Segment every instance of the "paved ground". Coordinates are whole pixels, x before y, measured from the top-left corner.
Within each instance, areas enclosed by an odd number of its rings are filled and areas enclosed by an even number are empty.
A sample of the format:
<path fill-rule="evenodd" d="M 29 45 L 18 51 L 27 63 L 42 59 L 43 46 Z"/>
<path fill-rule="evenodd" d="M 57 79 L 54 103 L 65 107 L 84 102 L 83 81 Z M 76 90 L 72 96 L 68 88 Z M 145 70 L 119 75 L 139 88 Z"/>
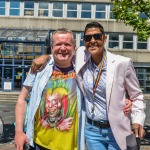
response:
<path fill-rule="evenodd" d="M 15 132 L 14 127 L 14 123 L 13 125 L 15 118 L 14 120 L 15 112 L 14 114 L 15 103 L 1 102 L 0 100 L 0 115 L 2 116 L 4 123 L 4 134 L 2 138 L 1 140 L 0 138 L 0 150 L 15 150 L 14 139 L 14 134 Z M 150 150 L 150 100 L 148 100 L 147 103 L 146 113 L 147 117 L 146 118 L 145 125 L 144 127 L 147 133 L 144 139 L 141 143 L 142 145 L 140 150 Z"/>

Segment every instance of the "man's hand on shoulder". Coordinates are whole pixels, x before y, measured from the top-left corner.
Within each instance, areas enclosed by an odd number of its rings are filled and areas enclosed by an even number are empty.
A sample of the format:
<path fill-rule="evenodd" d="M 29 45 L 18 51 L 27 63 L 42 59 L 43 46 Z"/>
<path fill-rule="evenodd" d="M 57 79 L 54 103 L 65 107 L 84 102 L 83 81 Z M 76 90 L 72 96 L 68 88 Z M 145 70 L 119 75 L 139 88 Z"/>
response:
<path fill-rule="evenodd" d="M 47 61 L 50 60 L 50 55 L 42 55 L 42 56 L 35 58 L 32 63 L 31 68 L 31 72 L 32 74 L 42 70 L 45 66 Z"/>

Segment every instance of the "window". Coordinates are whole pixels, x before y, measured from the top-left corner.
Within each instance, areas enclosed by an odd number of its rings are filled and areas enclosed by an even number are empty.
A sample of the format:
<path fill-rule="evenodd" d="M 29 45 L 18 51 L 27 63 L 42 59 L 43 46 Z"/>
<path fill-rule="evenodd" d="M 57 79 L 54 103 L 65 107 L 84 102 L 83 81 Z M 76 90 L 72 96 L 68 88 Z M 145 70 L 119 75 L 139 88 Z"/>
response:
<path fill-rule="evenodd" d="M 148 93 L 150 90 L 150 71 L 149 73 L 150 69 L 150 68 L 147 68 L 146 71 L 146 92 Z"/>
<path fill-rule="evenodd" d="M 138 73 L 143 73 L 144 72 L 144 68 L 138 68 Z"/>
<path fill-rule="evenodd" d="M 91 18 L 91 4 L 87 3 L 83 3 L 85 4 L 82 4 L 81 17 L 82 18 Z"/>
<path fill-rule="evenodd" d="M 25 1 L 24 14 L 26 16 L 34 16 L 34 2 L 32 1 L 29 2 Z"/>
<path fill-rule="evenodd" d="M 138 79 L 139 79 L 143 80 L 144 78 L 144 74 L 138 74 Z"/>
<path fill-rule="evenodd" d="M 5 1 L 0 1 L 0 15 L 5 15 Z"/>
<path fill-rule="evenodd" d="M 125 34 L 124 37 L 123 44 L 123 48 L 126 49 L 133 49 L 133 35 L 131 34 Z"/>
<path fill-rule="evenodd" d="M 148 68 L 147 67 L 146 72 L 150 74 L 150 68 Z"/>
<path fill-rule="evenodd" d="M 68 3 L 67 6 L 67 17 L 76 18 L 77 18 L 77 3 Z"/>
<path fill-rule="evenodd" d="M 48 16 L 48 5 L 49 3 L 44 2 L 46 3 L 40 2 L 39 5 L 38 16 Z"/>
<path fill-rule="evenodd" d="M 84 46 L 83 35 L 84 37 L 84 32 L 83 32 L 79 35 L 81 35 L 80 42 L 80 46 Z"/>
<path fill-rule="evenodd" d="M 8 15 L 15 16 L 20 16 L 20 2 L 15 2 L 11 1 L 10 4 L 10 14 Z"/>
<path fill-rule="evenodd" d="M 142 41 L 138 40 L 137 43 L 137 49 L 147 49 L 147 41 Z"/>
<path fill-rule="evenodd" d="M 63 17 L 63 3 L 61 2 L 54 2 L 53 5 L 53 17 Z"/>
<path fill-rule="evenodd" d="M 137 75 L 140 85 L 141 90 L 145 93 L 149 93 L 150 89 L 150 68 L 135 68 L 137 73 Z"/>
<path fill-rule="evenodd" d="M 150 73 L 147 73 L 146 76 L 146 82 L 147 80 L 149 84 L 150 82 Z"/>
<path fill-rule="evenodd" d="M 119 34 L 115 33 L 110 33 L 109 36 L 109 48 L 111 48 L 118 49 L 119 47 Z"/>
<path fill-rule="evenodd" d="M 110 5 L 110 11 L 109 18 L 111 19 L 115 19 L 112 11 L 113 7 L 113 5 Z"/>
<path fill-rule="evenodd" d="M 96 4 L 96 7 L 95 18 L 101 19 L 105 19 L 106 13 L 106 4 Z"/>

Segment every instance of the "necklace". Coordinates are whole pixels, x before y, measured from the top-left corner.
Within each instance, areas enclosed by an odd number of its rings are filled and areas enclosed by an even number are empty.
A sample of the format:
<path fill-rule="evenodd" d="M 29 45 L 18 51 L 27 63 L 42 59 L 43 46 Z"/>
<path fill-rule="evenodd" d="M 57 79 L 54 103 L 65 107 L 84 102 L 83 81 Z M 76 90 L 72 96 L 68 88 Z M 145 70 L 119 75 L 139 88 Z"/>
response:
<path fill-rule="evenodd" d="M 95 93 L 98 86 L 99 81 L 101 76 L 103 67 L 106 59 L 106 52 L 104 51 L 101 62 L 100 61 L 99 70 L 97 76 L 95 77 L 94 73 L 94 69 L 92 65 L 92 64 L 91 60 L 90 63 L 93 73 L 93 91 L 92 96 L 93 100 L 92 103 L 93 101 L 93 106 L 91 108 L 91 113 L 93 113 L 95 109 L 94 101 L 95 97 Z"/>

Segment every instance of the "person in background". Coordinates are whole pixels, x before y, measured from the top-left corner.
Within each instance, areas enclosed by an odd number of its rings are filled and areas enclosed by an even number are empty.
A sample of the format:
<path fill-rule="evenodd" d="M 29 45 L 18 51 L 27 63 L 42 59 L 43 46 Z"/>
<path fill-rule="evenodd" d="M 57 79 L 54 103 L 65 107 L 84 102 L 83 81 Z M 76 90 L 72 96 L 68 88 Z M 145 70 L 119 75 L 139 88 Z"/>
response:
<path fill-rule="evenodd" d="M 24 83 L 17 102 L 15 112 L 16 119 L 15 140 L 16 150 L 23 150 L 25 145 L 30 145 L 30 150 L 57 150 L 83 150 L 85 146 L 83 132 L 84 134 L 85 113 L 84 108 L 85 110 L 84 102 L 82 102 L 82 94 L 76 82 L 76 74 L 74 70 L 74 63 L 73 59 L 74 51 L 76 46 L 72 31 L 71 31 L 64 28 L 56 30 L 53 34 L 51 47 L 52 51 L 51 60 L 47 62 L 45 68 L 40 72 L 33 74 L 31 74 L 30 70 Z M 30 100 L 28 106 L 28 116 L 26 134 L 23 131 L 23 124 L 25 116 L 26 108 L 26 99 L 30 92 Z"/>
<path fill-rule="evenodd" d="M 83 93 L 86 106 L 86 115 L 87 117 L 85 127 L 85 133 L 86 143 L 89 150 L 105 149 L 116 150 L 122 149 L 123 150 L 127 148 L 126 137 L 132 133 L 131 128 L 131 122 L 132 121 L 133 126 L 136 137 L 143 137 L 145 133 L 144 129 L 143 129 L 145 117 L 145 103 L 142 92 L 139 87 L 139 85 L 132 62 L 130 58 L 122 57 L 124 56 L 115 55 L 107 51 L 104 47 L 107 38 L 105 35 L 103 27 L 97 22 L 92 22 L 86 25 L 84 33 L 84 38 L 85 47 L 81 47 L 77 50 L 76 55 L 76 67 L 75 69 L 79 86 Z M 32 66 L 32 73 L 36 70 L 41 70 L 44 63 L 49 59 L 48 54 L 34 60 Z M 132 102 L 131 120 L 130 122 L 130 117 L 124 114 L 122 110 L 125 103 L 125 98 L 127 92 Z"/>

